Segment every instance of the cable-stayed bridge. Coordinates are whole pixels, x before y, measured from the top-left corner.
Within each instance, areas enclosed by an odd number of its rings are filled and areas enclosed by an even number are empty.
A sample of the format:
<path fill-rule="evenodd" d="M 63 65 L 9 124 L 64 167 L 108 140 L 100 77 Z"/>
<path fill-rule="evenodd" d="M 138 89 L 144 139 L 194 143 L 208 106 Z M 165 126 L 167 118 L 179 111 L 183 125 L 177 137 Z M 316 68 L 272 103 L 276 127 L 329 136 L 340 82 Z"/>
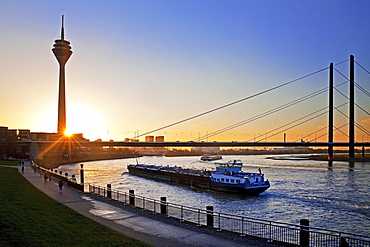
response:
<path fill-rule="evenodd" d="M 354 146 L 367 146 L 368 144 L 362 140 L 361 142 L 355 140 L 355 128 L 366 136 L 370 136 L 370 133 L 368 129 L 355 121 L 355 111 L 361 111 L 363 116 L 370 120 L 370 114 L 368 110 L 369 105 L 362 106 L 355 102 L 355 87 L 368 99 L 370 94 L 359 82 L 356 82 L 354 76 L 355 64 L 368 75 L 370 74 L 366 68 L 354 60 L 354 56 L 350 56 L 348 60 L 335 64 L 331 63 L 328 67 L 323 68 L 298 78 L 262 91 L 244 98 L 187 118 L 164 126 L 134 137 L 133 139 L 167 129 L 179 124 L 207 115 L 220 110 L 240 103 L 289 85 L 323 72 L 327 72 L 328 76 L 328 87 L 322 88 L 306 95 L 266 111 L 244 120 L 198 137 L 186 143 L 166 143 L 172 146 L 186 145 L 223 146 L 323 146 L 331 147 L 338 146 L 348 146 L 350 150 L 350 156 Z M 204 141 L 211 137 L 219 135 L 223 133 L 261 119 L 272 114 L 276 113 L 325 93 L 328 93 L 328 105 L 303 116 L 299 116 L 294 120 L 275 127 L 271 130 L 267 131 L 241 143 L 231 142 L 223 142 L 209 143 Z M 305 135 L 301 138 L 289 143 L 285 141 L 282 143 L 265 141 L 270 138 L 313 120 L 323 115 L 327 115 L 327 122 L 321 129 Z M 334 111 L 344 116 L 348 121 L 340 126 L 334 126 Z M 334 142 L 334 131 L 340 132 L 348 138 L 348 142 Z M 345 102 L 335 106 L 334 103 L 334 91 L 344 98 Z M 347 76 L 337 68 L 339 65 L 349 63 L 349 75 Z M 334 75 L 335 71 L 344 81 L 334 86 Z M 339 89 L 344 85 L 349 85 L 348 96 Z M 325 136 L 327 136 L 327 142 L 318 142 L 316 140 Z M 345 106 L 349 107 L 347 115 L 341 108 Z M 302 141 L 306 138 L 315 135 L 310 141 Z M 348 133 L 345 133 L 342 129 L 348 125 Z M 324 134 L 316 135 L 319 131 L 324 130 Z M 154 144 L 147 143 L 147 145 L 162 145 L 153 143 Z"/>
<path fill-rule="evenodd" d="M 232 102 L 178 121 L 166 125 L 133 137 L 128 141 L 116 141 L 104 142 L 100 141 L 90 142 L 81 141 L 77 143 L 72 139 L 62 138 L 64 143 L 69 146 L 92 147 L 195 147 L 285 147 L 293 146 L 318 147 L 328 147 L 329 160 L 333 156 L 333 147 L 348 147 L 350 159 L 354 159 L 355 147 L 370 147 L 370 143 L 365 139 L 370 137 L 370 132 L 363 123 L 356 123 L 355 112 L 360 114 L 365 123 L 370 122 L 369 104 L 370 93 L 364 86 L 370 77 L 370 72 L 363 66 L 359 63 L 355 61 L 352 55 L 349 59 L 336 64 L 331 63 L 329 66 L 292 80 Z M 238 122 L 208 133 L 191 140 L 183 141 L 153 142 L 144 142 L 132 141 L 137 139 L 142 136 L 145 136 L 160 132 L 173 127 L 216 112 L 255 98 L 264 96 L 273 91 L 298 83 L 298 82 L 323 73 L 327 75 L 327 86 L 285 103 Z M 209 142 L 208 139 L 213 138 L 259 120 L 263 120 L 267 117 L 302 103 L 304 104 L 320 95 L 328 95 L 326 103 L 316 110 L 301 116 L 295 112 L 296 118 L 288 121 L 272 128 L 264 133 L 256 135 L 244 141 L 215 141 Z M 325 122 L 321 123 L 323 127 L 310 133 L 301 136 L 295 140 L 289 142 L 285 140 L 285 133 L 297 127 L 324 117 L 326 118 Z M 334 113 L 345 119 L 339 126 L 335 126 L 334 121 Z M 337 143 L 334 139 L 335 131 L 348 139 Z M 274 141 L 267 141 L 275 136 L 284 134 L 284 141 L 280 142 Z M 366 76 L 356 79 L 360 81 L 355 81 L 355 66 L 360 71 Z M 56 142 L 41 141 L 32 143 L 42 146 L 48 146 Z M 341 97 L 342 101 L 334 105 L 334 93 Z M 362 140 L 356 140 L 355 135 L 355 130 L 362 133 Z M 355 88 L 358 92 L 357 98 L 360 96 L 364 104 L 355 101 Z M 348 64 L 348 72 L 342 72 L 339 67 Z M 335 85 L 334 82 L 334 74 L 339 77 L 341 81 Z M 347 92 L 343 92 L 343 87 L 348 85 Z M 286 115 L 282 114 L 279 118 L 285 119 Z M 347 107 L 347 113 L 342 108 Z"/>

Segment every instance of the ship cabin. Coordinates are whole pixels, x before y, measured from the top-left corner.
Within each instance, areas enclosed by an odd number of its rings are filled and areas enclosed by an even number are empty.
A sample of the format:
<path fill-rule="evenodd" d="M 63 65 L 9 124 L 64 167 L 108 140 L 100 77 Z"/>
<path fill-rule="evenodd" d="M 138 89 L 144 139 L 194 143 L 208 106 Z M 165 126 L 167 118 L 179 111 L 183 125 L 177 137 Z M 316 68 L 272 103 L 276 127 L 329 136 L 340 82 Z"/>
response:
<path fill-rule="evenodd" d="M 215 163 L 216 167 L 216 171 L 212 173 L 210 178 L 213 183 L 218 184 L 223 186 L 234 187 L 239 187 L 248 188 L 258 186 L 264 186 L 269 187 L 269 181 L 264 181 L 264 177 L 262 173 L 257 173 L 243 172 L 242 169 L 243 163 L 239 160 L 232 160 L 226 163 Z"/>
<path fill-rule="evenodd" d="M 226 163 L 220 163 L 216 162 L 215 164 L 216 168 L 216 172 L 228 172 L 232 173 L 237 172 L 241 172 L 243 164 L 241 160 L 231 160 Z"/>

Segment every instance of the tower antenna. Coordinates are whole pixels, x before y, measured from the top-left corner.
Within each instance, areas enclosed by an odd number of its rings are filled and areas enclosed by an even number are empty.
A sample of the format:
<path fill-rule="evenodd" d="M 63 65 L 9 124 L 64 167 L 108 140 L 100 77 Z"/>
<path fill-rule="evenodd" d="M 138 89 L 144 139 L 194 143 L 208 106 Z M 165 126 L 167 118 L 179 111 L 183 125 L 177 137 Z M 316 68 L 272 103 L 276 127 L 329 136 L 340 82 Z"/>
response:
<path fill-rule="evenodd" d="M 64 40 L 64 15 L 62 15 L 62 20 L 61 35 L 61 40 Z"/>

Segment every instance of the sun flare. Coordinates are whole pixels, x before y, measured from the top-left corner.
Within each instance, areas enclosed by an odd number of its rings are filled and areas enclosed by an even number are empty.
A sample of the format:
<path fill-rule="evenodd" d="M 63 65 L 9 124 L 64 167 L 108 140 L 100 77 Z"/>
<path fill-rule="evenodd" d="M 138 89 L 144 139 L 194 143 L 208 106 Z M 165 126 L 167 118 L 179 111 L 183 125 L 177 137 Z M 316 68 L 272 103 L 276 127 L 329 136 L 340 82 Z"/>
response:
<path fill-rule="evenodd" d="M 99 133 L 102 125 L 102 117 L 100 113 L 96 110 L 88 106 L 81 104 L 77 103 L 71 103 L 69 108 L 67 110 L 67 129 L 65 133 L 66 136 L 71 136 L 72 134 L 83 133 L 85 137 L 89 138 L 89 135 Z"/>
<path fill-rule="evenodd" d="M 73 135 L 73 133 L 67 130 L 64 132 L 64 136 L 67 137 L 72 137 Z"/>

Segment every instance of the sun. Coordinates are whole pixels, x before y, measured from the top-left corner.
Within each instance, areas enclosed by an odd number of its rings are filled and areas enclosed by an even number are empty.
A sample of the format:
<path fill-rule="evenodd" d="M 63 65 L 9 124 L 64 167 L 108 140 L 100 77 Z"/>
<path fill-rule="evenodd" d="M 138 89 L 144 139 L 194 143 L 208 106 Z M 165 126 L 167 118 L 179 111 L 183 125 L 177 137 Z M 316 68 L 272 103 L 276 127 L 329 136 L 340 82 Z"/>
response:
<path fill-rule="evenodd" d="M 65 130 L 64 135 L 66 137 L 72 137 L 73 135 L 73 133 L 67 130 Z"/>

